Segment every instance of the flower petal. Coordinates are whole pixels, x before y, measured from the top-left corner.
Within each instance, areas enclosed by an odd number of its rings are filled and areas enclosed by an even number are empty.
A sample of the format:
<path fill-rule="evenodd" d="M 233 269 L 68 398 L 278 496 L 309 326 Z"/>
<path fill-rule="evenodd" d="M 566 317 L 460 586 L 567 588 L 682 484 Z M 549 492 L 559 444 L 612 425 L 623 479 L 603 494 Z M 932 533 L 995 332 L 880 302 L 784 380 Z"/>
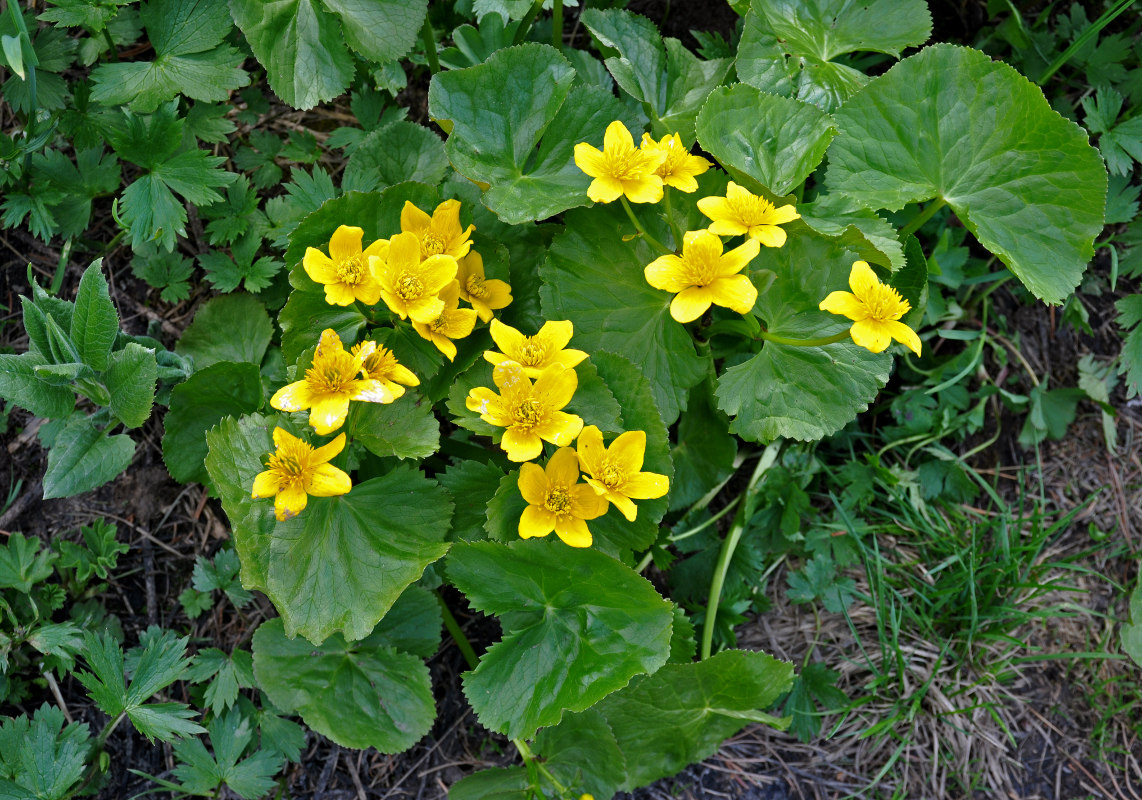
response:
<path fill-rule="evenodd" d="M 341 225 L 334 232 L 329 243 L 330 256 L 333 262 L 345 261 L 362 253 L 361 243 L 363 236 L 363 229 L 353 226 Z"/>
<path fill-rule="evenodd" d="M 428 229 L 431 222 L 431 217 L 410 201 L 406 201 L 401 211 L 400 222 L 402 233 L 413 233 L 417 238 L 417 248 L 419 252 L 419 237 Z"/>
<path fill-rule="evenodd" d="M 388 255 L 386 262 L 388 274 L 392 276 L 399 275 L 401 271 L 412 271 L 420 262 L 420 244 L 416 234 L 411 232 L 403 232 L 394 236 L 390 240 Z M 411 205 L 407 200 L 406 208 Z"/>
<path fill-rule="evenodd" d="M 754 239 L 750 238 L 742 245 L 722 255 L 718 262 L 717 273 L 720 277 L 736 274 L 746 267 L 760 252 L 760 244 Z"/>
<path fill-rule="evenodd" d="M 735 274 L 727 277 L 719 278 L 712 282 L 708 288 L 712 302 L 720 306 L 728 308 L 740 314 L 747 314 L 752 310 L 759 294 L 747 275 Z"/>
<path fill-rule="evenodd" d="M 495 319 L 490 323 L 489 330 L 494 342 L 504 355 L 514 360 L 528 339 L 520 331 Z"/>
<path fill-rule="evenodd" d="M 644 431 L 637 430 L 624 432 L 614 440 L 607 451 L 607 456 L 618 464 L 626 474 L 637 474 L 642 469 L 646 446 L 646 435 Z"/>
<path fill-rule="evenodd" d="M 326 284 L 333 283 L 339 280 L 333 261 L 321 251 L 311 247 L 307 247 L 302 262 L 304 270 L 311 279 L 320 284 Z"/>
<path fill-rule="evenodd" d="M 455 258 L 447 255 L 434 255 L 426 259 L 420 266 L 421 279 L 425 282 L 425 294 L 440 294 L 455 278 L 458 266 Z"/>
<path fill-rule="evenodd" d="M 529 505 L 523 510 L 518 526 L 518 532 L 521 538 L 543 537 L 555 530 L 556 520 L 555 515 L 547 509 L 537 505 Z"/>
<path fill-rule="evenodd" d="M 577 484 L 570 487 L 570 494 L 571 500 L 570 513 L 574 516 L 587 520 L 596 518 L 606 513 L 608 506 L 607 498 L 599 494 L 591 487 L 586 484 Z"/>
<path fill-rule="evenodd" d="M 302 380 L 287 385 L 279 389 L 272 397 L 270 403 L 273 408 L 284 411 L 293 412 L 304 410 L 312 405 L 313 398 L 306 381 Z"/>
<path fill-rule="evenodd" d="M 712 222 L 708 229 L 712 233 L 721 236 L 736 236 L 745 234 L 750 230 L 747 226 L 736 219 L 722 218 Z"/>
<path fill-rule="evenodd" d="M 589 547 L 592 543 L 593 539 L 585 521 L 579 518 L 567 515 L 562 515 L 556 518 L 555 527 L 555 532 L 564 543 L 572 547 L 581 548 Z"/>
<path fill-rule="evenodd" d="M 632 135 L 623 123 L 618 119 L 608 125 L 604 135 L 604 152 L 609 152 L 620 151 L 627 152 L 635 147 Z"/>
<path fill-rule="evenodd" d="M 869 319 L 855 321 L 850 330 L 851 339 L 858 345 L 865 348 L 874 353 L 879 353 L 886 349 L 891 342 L 891 335 L 885 323 Z"/>
<path fill-rule="evenodd" d="M 849 284 L 853 294 L 859 299 L 864 300 L 880 282 L 868 263 L 862 260 L 858 260 L 853 263 L 850 273 Z"/>
<path fill-rule="evenodd" d="M 770 224 L 777 225 L 786 223 L 800 218 L 800 214 L 796 210 L 794 205 L 789 204 L 773 209 L 767 216 L 767 220 Z"/>
<path fill-rule="evenodd" d="M 582 142 L 575 145 L 574 150 L 574 162 L 579 169 L 592 178 L 598 178 L 606 175 L 606 160 L 603 153 L 593 146 L 586 142 Z"/>
<path fill-rule="evenodd" d="M 522 496 L 529 504 L 542 506 L 545 500 L 547 488 L 547 479 L 544 468 L 532 463 L 526 463 L 521 466 L 518 482 L 518 487 Z"/>
<path fill-rule="evenodd" d="M 773 225 L 763 224 L 752 226 L 749 230 L 750 237 L 766 247 L 779 248 L 783 246 L 787 239 L 787 233 L 781 228 Z"/>
<path fill-rule="evenodd" d="M 669 479 L 665 476 L 660 474 L 647 472 L 641 472 L 628 478 L 622 486 L 622 493 L 629 497 L 636 499 L 652 499 L 664 496 L 669 491 Z"/>
<path fill-rule="evenodd" d="M 568 369 L 559 364 L 552 364 L 545 368 L 535 382 L 533 391 L 543 404 L 554 409 L 561 409 L 570 403 L 578 385 L 576 372 L 572 369 Z"/>
<path fill-rule="evenodd" d="M 285 521 L 297 515 L 306 507 L 308 498 L 304 490 L 299 487 L 287 487 L 277 494 L 275 500 L 275 516 L 278 521 Z"/>
<path fill-rule="evenodd" d="M 902 322 L 891 320 L 881 323 L 892 338 L 906 346 L 914 352 L 917 356 L 921 356 L 921 342 L 918 336 L 912 329 Z"/>
<path fill-rule="evenodd" d="M 710 290 L 704 287 L 691 287 L 681 292 L 674 297 L 670 307 L 672 318 L 681 323 L 690 322 L 702 316 L 710 306 L 712 301 Z"/>
<path fill-rule="evenodd" d="M 352 483 L 349 475 L 341 469 L 328 464 L 321 464 L 316 467 L 307 481 L 306 492 L 312 496 L 323 497 L 337 496 L 346 494 L 352 489 Z"/>
<path fill-rule="evenodd" d="M 654 260 L 644 268 L 644 277 L 652 287 L 669 292 L 679 292 L 693 285 L 688 275 L 688 270 L 683 259 L 675 255 L 664 255 Z"/>
<path fill-rule="evenodd" d="M 606 452 L 601 431 L 597 426 L 592 425 L 584 427 L 578 437 L 577 448 L 580 464 L 584 472 L 595 476 L 601 467 L 600 463 Z"/>
<path fill-rule="evenodd" d="M 819 305 L 819 309 L 835 314 L 842 315 L 854 321 L 868 318 L 868 311 L 864 304 L 853 293 L 842 291 L 833 291 Z"/>
<path fill-rule="evenodd" d="M 724 219 L 733 215 L 732 210 L 726 197 L 716 196 L 711 196 L 702 198 L 697 201 L 697 208 L 706 216 L 712 220 Z"/>
<path fill-rule="evenodd" d="M 267 470 L 256 475 L 253 484 L 251 497 L 257 499 L 275 496 L 278 492 L 280 487 L 280 481 L 277 473 L 271 470 Z"/>
<path fill-rule="evenodd" d="M 310 457 L 310 464 L 322 464 L 328 462 L 342 451 L 346 443 L 346 435 L 342 433 L 335 438 L 323 446 L 314 449 Z"/>
<path fill-rule="evenodd" d="M 347 394 L 335 394 L 329 393 L 315 397 L 310 413 L 310 424 L 318 434 L 325 435 L 333 432 L 344 424 L 348 412 L 349 398 Z"/>
<path fill-rule="evenodd" d="M 571 340 L 573 333 L 573 323 L 569 321 L 546 321 L 537 333 L 535 338 L 541 341 L 548 352 L 564 349 Z"/>
<path fill-rule="evenodd" d="M 534 429 L 535 434 L 545 440 L 559 446 L 569 446 L 581 432 L 583 425 L 583 419 L 576 415 L 560 411 L 550 412 L 548 420 L 545 424 Z"/>
<path fill-rule="evenodd" d="M 576 451 L 570 447 L 560 447 L 549 460 L 546 466 L 546 479 L 549 484 L 571 486 L 577 483 L 580 475 L 580 465 Z"/>
<path fill-rule="evenodd" d="M 662 200 L 664 191 L 662 179 L 656 175 L 647 175 L 636 180 L 627 180 L 622 182 L 624 195 L 633 203 L 656 203 Z"/>
<path fill-rule="evenodd" d="M 631 499 L 623 494 L 612 491 L 608 491 L 599 498 L 612 503 L 626 519 L 632 522 L 636 520 L 637 516 L 637 507 Z"/>
<path fill-rule="evenodd" d="M 369 306 L 376 305 L 380 299 L 381 289 L 380 285 L 375 279 L 367 278 L 353 288 L 353 292 L 355 299 Z"/>
<path fill-rule="evenodd" d="M 353 304 L 356 300 L 354 288 L 343 283 L 338 282 L 336 283 L 330 283 L 325 286 L 325 294 L 326 302 L 331 305 L 342 306 L 348 306 Z M 379 295 L 379 285 L 378 287 L 378 297 Z"/>
<path fill-rule="evenodd" d="M 524 462 L 533 460 L 543 453 L 542 439 L 532 431 L 524 431 L 514 427 L 510 427 L 505 430 L 501 442 L 502 449 L 506 452 L 508 459 L 514 462 Z"/>
<path fill-rule="evenodd" d="M 616 179 L 604 176 L 595 178 L 589 186 L 587 192 L 589 199 L 598 203 L 607 203 L 612 202 L 617 199 L 623 194 L 624 188 L 622 183 Z"/>

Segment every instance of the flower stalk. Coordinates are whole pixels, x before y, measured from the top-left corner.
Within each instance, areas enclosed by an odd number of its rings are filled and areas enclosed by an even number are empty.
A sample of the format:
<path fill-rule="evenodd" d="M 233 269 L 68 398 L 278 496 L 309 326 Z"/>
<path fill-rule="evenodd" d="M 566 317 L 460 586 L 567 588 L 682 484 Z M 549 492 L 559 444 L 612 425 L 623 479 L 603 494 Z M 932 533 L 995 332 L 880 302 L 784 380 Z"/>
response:
<path fill-rule="evenodd" d="M 629 219 L 640 235 L 651 245 L 665 255 L 672 255 L 676 252 L 668 248 L 648 232 L 640 222 L 634 212 L 625 196 L 620 196 L 620 200 Z"/>

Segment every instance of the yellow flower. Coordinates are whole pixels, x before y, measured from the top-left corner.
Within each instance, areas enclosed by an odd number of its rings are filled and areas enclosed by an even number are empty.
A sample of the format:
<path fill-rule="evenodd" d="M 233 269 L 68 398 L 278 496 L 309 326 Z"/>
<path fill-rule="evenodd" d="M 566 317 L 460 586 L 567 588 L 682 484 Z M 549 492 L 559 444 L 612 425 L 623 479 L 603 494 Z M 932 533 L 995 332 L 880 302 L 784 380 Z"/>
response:
<path fill-rule="evenodd" d="M 418 386 L 420 382 L 416 375 L 398 362 L 394 353 L 385 347 L 377 346 L 363 358 L 361 373 L 365 378 L 379 381 L 392 395 L 395 400 L 405 393 L 405 386 Z M 351 354 L 356 357 L 364 346 L 375 344 L 370 341 L 352 346 Z"/>
<path fill-rule="evenodd" d="M 329 242 L 329 256 L 312 247 L 307 248 L 303 258 L 303 268 L 312 280 L 325 286 L 326 302 L 332 305 L 347 306 L 358 300 L 368 305 L 375 305 L 380 297 L 380 285 L 373 277 L 369 267 L 371 257 L 383 257 L 389 242 L 383 239 L 374 242 L 362 251 L 363 229 L 356 227 L 342 225 L 337 228 Z"/>
<path fill-rule="evenodd" d="M 466 230 L 461 228 L 459 220 L 460 200 L 450 199 L 438 204 L 431 217 L 409 201 L 405 201 L 400 220 L 402 232 L 414 234 L 418 240 L 422 260 L 441 254 L 458 259 L 468 254 L 471 244 L 469 237 L 475 226 L 470 224 Z"/>
<path fill-rule="evenodd" d="M 520 364 L 506 360 L 493 370 L 493 379 L 500 392 L 499 396 L 487 387 L 473 387 L 466 400 L 468 410 L 480 413 L 482 419 L 490 424 L 506 428 L 500 443 L 510 460 L 518 462 L 528 461 L 542 454 L 542 440 L 561 446 L 569 445 L 583 428 L 583 420 L 578 416 L 560 410 L 570 402 L 577 387 L 577 376 L 574 370 L 554 363 L 543 371 L 533 385 Z"/>
<path fill-rule="evenodd" d="M 574 449 L 564 446 L 555 452 L 544 469 L 535 464 L 527 463 L 521 467 L 518 484 L 522 496 L 529 504 L 523 511 L 518 526 L 518 532 L 522 538 L 544 537 L 554 530 L 558 537 L 569 546 L 581 548 L 591 546 L 593 538 L 585 522 L 603 515 L 607 509 L 607 501 L 586 484 L 579 483 L 579 460 Z"/>
<path fill-rule="evenodd" d="M 449 255 L 432 255 L 422 261 L 420 257 L 420 245 L 415 233 L 403 232 L 391 238 L 386 259 L 377 259 L 372 262 L 373 272 L 381 287 L 380 293 L 389 309 L 403 318 L 410 317 L 415 321 L 428 324 L 438 317 L 444 309 L 444 303 L 437 295 L 455 278 L 458 266 L 455 258 Z"/>
<path fill-rule="evenodd" d="M 476 311 L 469 309 L 459 309 L 460 285 L 457 281 L 453 281 L 442 291 L 440 296 L 444 303 L 444 310 L 430 323 L 413 322 L 413 327 L 421 337 L 431 342 L 451 361 L 456 357 L 457 349 L 452 340 L 468 336 L 473 330 L 477 317 Z"/>
<path fill-rule="evenodd" d="M 632 203 L 656 203 L 663 198 L 663 180 L 655 171 L 666 158 L 666 153 L 661 151 L 645 151 L 636 147 L 629 131 L 621 121 L 614 121 L 607 127 L 604 138 L 604 148 L 602 152 L 585 141 L 574 146 L 574 163 L 585 173 L 594 179 L 588 189 L 588 196 L 592 201 L 606 203 L 614 201 L 624 194 Z"/>
<path fill-rule="evenodd" d="M 880 282 L 871 268 L 865 261 L 854 261 L 848 282 L 853 292 L 833 291 L 819 305 L 820 309 L 831 313 L 845 316 L 854 321 L 850 329 L 850 334 L 854 343 L 875 353 L 884 351 L 893 339 L 907 346 L 919 356 L 921 352 L 921 341 L 913 330 L 898 320 L 912 308 L 908 301 L 904 300 L 897 290 Z"/>
<path fill-rule="evenodd" d="M 284 386 L 273 395 L 270 402 L 275 409 L 292 412 L 310 409 L 310 423 L 318 434 L 327 435 L 341 426 L 346 419 L 350 400 L 380 403 L 392 403 L 395 397 L 380 380 L 358 378 L 366 358 L 373 353 L 376 343 L 369 341 L 364 343 L 352 354 L 345 351 L 338 335 L 331 329 L 326 329 L 322 334 L 310 368 L 306 371 L 304 379 Z"/>
<path fill-rule="evenodd" d="M 557 363 L 572 369 L 587 357 L 587 353 L 579 350 L 565 349 L 573 334 L 573 324 L 569 321 L 547 321 L 534 336 L 525 336 L 520 331 L 494 319 L 489 327 L 494 343 L 503 351 L 487 350 L 484 354 L 485 359 L 494 365 L 513 360 L 522 366 L 526 375 L 536 379 L 547 366 Z"/>
<path fill-rule="evenodd" d="M 677 293 L 671 303 L 671 315 L 678 322 L 689 322 L 698 318 L 713 304 L 729 308 L 737 313 L 746 314 L 751 311 L 757 298 L 757 290 L 746 275 L 738 274 L 761 251 L 757 240 L 749 239 L 741 246 L 723 255 L 722 241 L 709 231 L 689 231 L 684 235 L 682 256 L 668 255 L 660 257 L 645 267 L 644 274 L 648 283 L 658 289 Z"/>
<path fill-rule="evenodd" d="M 460 298 L 471 304 L 479 316 L 480 320 L 486 322 L 492 319 L 494 310 L 501 309 L 509 305 L 513 299 L 510 285 L 501 280 L 486 278 L 482 257 L 475 250 L 459 260 L 457 278 L 460 284 Z"/>
<path fill-rule="evenodd" d="M 662 497 L 669 490 L 669 479 L 664 475 L 641 471 L 646 447 L 646 434 L 642 431 L 624 432 L 612 442 L 609 448 L 604 446 L 601 430 L 595 426 L 588 426 L 581 432 L 577 445 L 579 461 L 584 472 L 588 473 L 587 483 L 601 496 L 615 506 L 630 522 L 636 520 L 637 508 L 631 499 L 650 499 Z"/>
<path fill-rule="evenodd" d="M 344 432 L 325 445 L 316 449 L 277 426 L 272 434 L 277 451 L 269 456 L 266 470 L 255 476 L 252 493 L 254 499 L 275 497 L 275 516 L 280 522 L 297 515 L 306 507 L 308 496 L 326 497 L 347 494 L 352 486 L 350 476 L 342 470 L 327 463 L 344 449 L 346 438 Z"/>
<path fill-rule="evenodd" d="M 655 142 L 648 134 L 644 132 L 640 148 L 645 152 L 661 151 L 666 154 L 663 163 L 654 171 L 666 184 L 687 193 L 693 193 L 699 188 L 695 177 L 707 171 L 712 163 L 700 156 L 691 154 L 682 144 L 680 137 L 677 133 L 663 137 L 659 142 Z"/>
<path fill-rule="evenodd" d="M 713 196 L 700 199 L 697 204 L 700 211 L 714 222 L 708 227 L 711 233 L 728 236 L 748 234 L 751 238 L 768 247 L 782 247 L 787 237 L 785 231 L 777 226 L 800 218 L 793 205 L 775 206 L 763 198 L 753 195 L 747 190 L 731 181 L 728 185 L 726 197 Z"/>

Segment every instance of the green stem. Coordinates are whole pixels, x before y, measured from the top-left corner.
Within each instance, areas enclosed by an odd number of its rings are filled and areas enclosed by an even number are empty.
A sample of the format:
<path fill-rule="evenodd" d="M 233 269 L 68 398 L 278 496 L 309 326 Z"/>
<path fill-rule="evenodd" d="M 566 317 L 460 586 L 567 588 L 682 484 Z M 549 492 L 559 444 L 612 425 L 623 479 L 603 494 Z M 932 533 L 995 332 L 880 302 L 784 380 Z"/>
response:
<path fill-rule="evenodd" d="M 478 664 L 478 658 L 468 639 L 442 597 L 437 591 L 437 598 L 442 611 L 442 615 L 445 626 L 459 648 L 470 668 L 475 669 Z"/>
<path fill-rule="evenodd" d="M 521 20 L 519 26 L 513 38 L 513 45 L 517 45 L 523 42 L 530 31 L 533 21 L 541 9 L 543 4 L 543 0 L 535 0 L 531 7 Z"/>
<path fill-rule="evenodd" d="M 562 0 L 553 0 L 553 13 L 552 44 L 558 50 L 562 51 L 563 39 L 563 5 Z"/>
<path fill-rule="evenodd" d="M 946 201 L 943 197 L 938 197 L 914 217 L 904 228 L 900 230 L 898 238 L 902 240 L 907 236 L 916 231 L 936 213 L 940 209 L 946 205 Z"/>
<path fill-rule="evenodd" d="M 104 27 L 102 32 L 110 54 L 112 61 L 117 62 L 119 61 L 118 51 L 110 32 L 109 28 Z"/>
<path fill-rule="evenodd" d="M 568 797 L 570 792 L 568 788 L 561 784 L 534 753 L 526 742 L 521 739 L 512 739 L 512 742 L 516 747 L 527 766 L 536 768 L 552 785 L 561 797 Z M 540 787 L 534 787 L 541 796 Z"/>
<path fill-rule="evenodd" d="M 430 18 L 426 15 L 421 31 L 421 36 L 430 73 L 434 75 L 440 71 L 440 66 L 437 51 L 435 35 L 431 23 Z"/>
<path fill-rule="evenodd" d="M 1071 57 L 1091 39 L 1099 34 L 1101 30 L 1133 4 L 1134 0 L 1119 0 L 1116 6 L 1105 11 L 1097 20 L 1086 27 L 1067 49 L 1060 54 L 1037 81 L 1039 85 L 1043 84 L 1069 61 Z"/>
<path fill-rule="evenodd" d="M 850 332 L 846 330 L 842 332 L 831 336 L 811 339 L 792 339 L 765 331 L 758 331 L 759 338 L 779 344 L 791 346 L 810 347 L 826 345 L 843 341 L 850 338 Z"/>
<path fill-rule="evenodd" d="M 664 185 L 664 202 L 666 215 L 674 239 L 674 243 L 676 250 L 681 248 L 683 244 L 683 237 L 672 212 L 671 197 L 670 187 Z"/>
<path fill-rule="evenodd" d="M 73 239 L 68 238 L 61 249 L 61 253 L 51 285 L 50 290 L 51 295 L 58 295 L 62 287 L 65 272 L 70 256 L 73 244 Z"/>
<path fill-rule="evenodd" d="M 666 255 L 674 255 L 675 251 L 669 249 L 654 237 L 649 234 L 638 220 L 625 195 L 619 198 L 630 220 L 636 229 L 643 238 L 654 247 Z"/>
<path fill-rule="evenodd" d="M 782 443 L 778 440 L 767 447 L 754 470 L 749 482 L 739 497 L 736 505 L 737 509 L 731 528 L 722 545 L 710 587 L 703 629 L 700 657 L 702 661 L 710 657 L 712 648 L 712 639 L 723 586 L 734 553 L 747 524 L 752 517 L 756 500 L 755 491 L 758 484 L 768 469 L 777 459 Z"/>

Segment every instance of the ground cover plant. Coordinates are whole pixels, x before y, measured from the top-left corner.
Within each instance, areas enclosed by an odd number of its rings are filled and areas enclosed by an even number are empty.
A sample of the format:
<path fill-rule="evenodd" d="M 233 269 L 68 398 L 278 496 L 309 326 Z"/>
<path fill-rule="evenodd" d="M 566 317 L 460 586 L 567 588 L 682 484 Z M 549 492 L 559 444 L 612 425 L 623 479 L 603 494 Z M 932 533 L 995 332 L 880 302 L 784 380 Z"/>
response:
<path fill-rule="evenodd" d="M 348 796 L 393 795 L 462 726 L 482 768 L 418 773 L 416 796 L 608 799 L 692 769 L 734 735 L 825 748 L 874 743 L 875 759 L 845 756 L 844 791 L 932 797 L 1041 790 L 999 764 L 1016 735 L 1001 696 L 1031 666 L 1070 664 L 1100 704 L 1087 762 L 1074 762 L 1094 784 L 1142 785 L 1135 743 L 1140 606 L 1132 528 L 1131 463 L 1140 364 L 1136 283 L 1138 27 L 1125 2 L 1023 14 L 1004 4 L 973 9 L 988 26 L 941 39 L 923 0 L 726 3 L 722 28 L 671 36 L 669 5 L 511 0 L 262 3 L 258 0 L 7 3 L 1 34 L 0 217 L 10 254 L 0 373 L 11 487 L 0 518 L 0 797 L 70 798 L 84 795 L 325 796 L 336 779 Z M 1098 496 L 1048 495 L 1044 458 L 1083 411 L 1094 419 L 1116 488 L 1111 523 L 1093 520 Z M 1042 365 L 1019 315 L 1042 312 L 1052 336 L 1092 337 L 1117 315 L 1112 348 Z M 1105 620 L 1062 660 L 1040 640 L 1041 629 Z M 35 527 L 38 505 L 77 511 L 83 524 Z M 761 640 L 767 620 L 813 631 Z"/>

